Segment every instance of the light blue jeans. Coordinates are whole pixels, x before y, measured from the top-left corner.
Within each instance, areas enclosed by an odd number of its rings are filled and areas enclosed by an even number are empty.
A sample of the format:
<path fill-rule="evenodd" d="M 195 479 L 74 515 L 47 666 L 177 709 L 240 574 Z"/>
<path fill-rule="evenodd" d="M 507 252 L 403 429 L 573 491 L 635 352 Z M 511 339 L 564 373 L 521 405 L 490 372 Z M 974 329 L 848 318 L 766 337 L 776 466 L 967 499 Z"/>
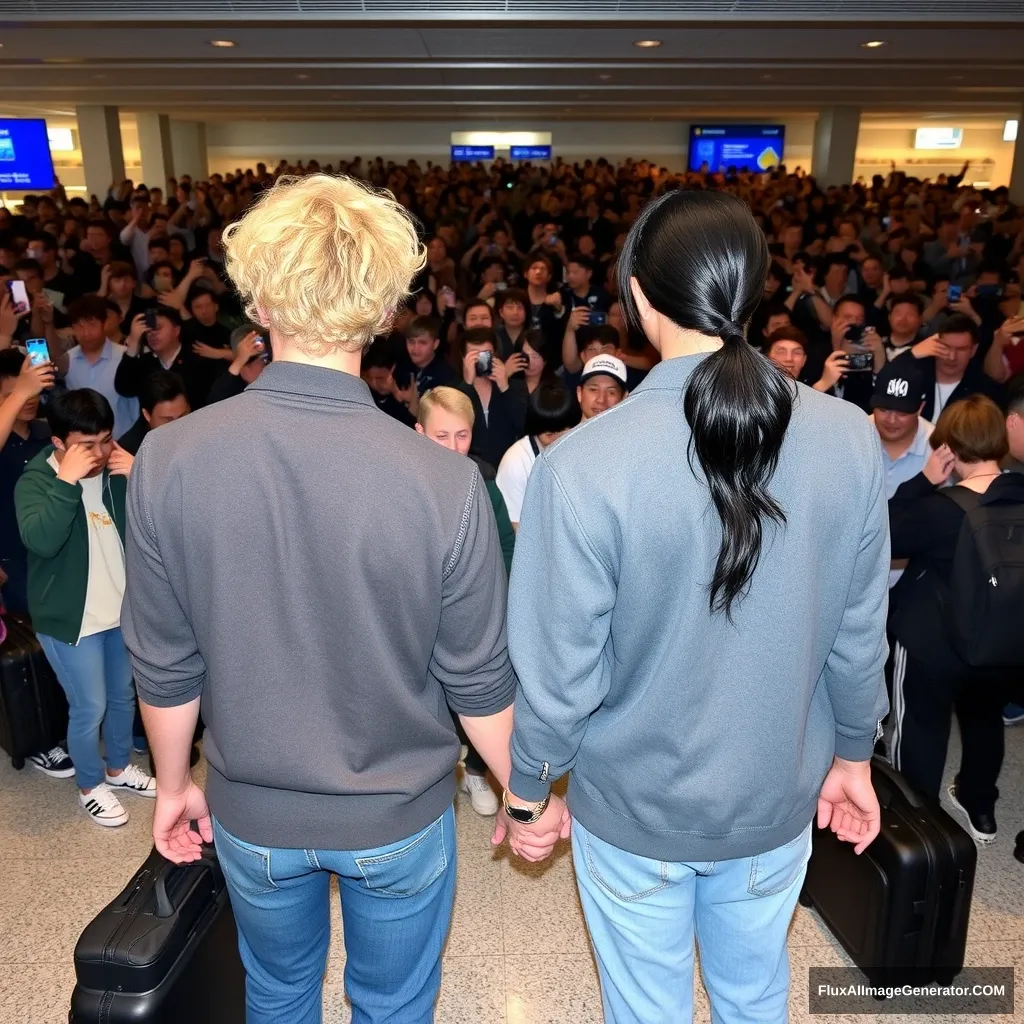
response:
<path fill-rule="evenodd" d="M 713 1024 L 748 1024 L 754 1022 L 785 1023 L 789 985 L 787 934 L 810 854 L 811 825 L 791 844 L 754 857 L 708 863 L 681 863 L 652 860 L 623 851 L 594 836 L 574 820 L 572 835 L 573 855 L 578 885 L 600 975 L 606 1024 L 687 1024 L 693 1017 L 694 932 L 699 946 L 702 976 L 710 998 Z"/>
<path fill-rule="evenodd" d="M 352 1005 L 352 1024 L 431 1024 L 440 983 L 442 950 L 448 933 L 454 900 L 456 865 L 454 810 L 450 808 L 431 825 L 407 839 L 372 850 L 340 851 L 264 848 L 240 841 L 215 821 L 214 834 L 218 858 L 225 875 L 238 930 L 241 957 L 246 970 L 247 1024 L 320 1024 L 322 1017 L 322 988 L 330 941 L 329 875 L 338 875 L 346 951 L 345 988 Z"/>
<path fill-rule="evenodd" d="M 36 635 L 69 702 L 68 752 L 75 766 L 77 784 L 82 789 L 88 790 L 103 782 L 105 777 L 104 760 L 100 754 L 100 735 L 102 730 L 106 768 L 116 770 L 128 766 L 132 745 L 132 729 L 135 713 L 136 699 L 131 665 L 120 627 L 82 638 L 77 645 L 68 644 L 43 634 Z"/>

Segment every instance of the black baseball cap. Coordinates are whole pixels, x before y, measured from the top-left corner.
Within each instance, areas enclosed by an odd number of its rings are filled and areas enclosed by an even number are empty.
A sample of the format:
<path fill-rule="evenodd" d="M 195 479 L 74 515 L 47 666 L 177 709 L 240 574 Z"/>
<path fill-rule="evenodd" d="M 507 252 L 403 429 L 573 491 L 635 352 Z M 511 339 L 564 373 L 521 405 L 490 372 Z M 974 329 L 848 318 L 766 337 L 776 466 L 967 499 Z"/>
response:
<path fill-rule="evenodd" d="M 887 364 L 877 376 L 871 402 L 871 408 L 895 411 L 905 413 L 918 413 L 925 396 L 925 383 L 923 375 L 913 359 L 901 358 Z"/>

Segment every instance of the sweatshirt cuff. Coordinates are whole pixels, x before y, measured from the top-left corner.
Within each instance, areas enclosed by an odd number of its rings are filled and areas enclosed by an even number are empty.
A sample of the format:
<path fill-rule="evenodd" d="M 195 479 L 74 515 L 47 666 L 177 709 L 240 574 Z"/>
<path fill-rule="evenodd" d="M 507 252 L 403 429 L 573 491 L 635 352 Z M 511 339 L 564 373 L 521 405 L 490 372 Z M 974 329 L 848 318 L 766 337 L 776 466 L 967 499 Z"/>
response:
<path fill-rule="evenodd" d="M 526 801 L 538 803 L 545 799 L 550 793 L 550 781 L 541 781 L 536 774 L 525 774 L 514 766 L 511 772 L 507 789 L 509 793 Z"/>
<path fill-rule="evenodd" d="M 874 752 L 875 744 L 879 735 L 879 729 L 869 734 L 864 734 L 856 736 L 846 736 L 836 733 L 835 738 L 835 756 L 848 761 L 860 762 L 870 760 Z"/>

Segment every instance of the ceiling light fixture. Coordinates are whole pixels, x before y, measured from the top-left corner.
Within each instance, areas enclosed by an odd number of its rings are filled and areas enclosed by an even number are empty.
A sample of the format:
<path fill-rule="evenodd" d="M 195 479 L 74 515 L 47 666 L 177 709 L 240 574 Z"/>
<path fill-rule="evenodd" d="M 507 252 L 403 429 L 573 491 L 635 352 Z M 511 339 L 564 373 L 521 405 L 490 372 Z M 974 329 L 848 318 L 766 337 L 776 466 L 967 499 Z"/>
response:
<path fill-rule="evenodd" d="M 638 40 L 633 42 L 633 45 L 638 48 L 656 48 L 662 46 L 662 40 L 648 39 L 646 40 Z"/>
<path fill-rule="evenodd" d="M 886 42 L 881 40 L 871 40 L 873 41 L 868 41 L 861 44 L 861 48 L 874 49 L 880 48 L 886 45 Z"/>
<path fill-rule="evenodd" d="M 236 46 L 236 42 L 229 40 L 210 40 L 209 45 L 216 48 L 232 48 Z"/>
<path fill-rule="evenodd" d="M 612 78 L 611 74 L 604 73 L 599 75 L 599 79 L 603 81 L 608 81 Z"/>
<path fill-rule="evenodd" d="M 310 79 L 311 75 L 304 73 L 299 73 L 295 75 L 296 79 L 301 80 L 306 80 Z"/>

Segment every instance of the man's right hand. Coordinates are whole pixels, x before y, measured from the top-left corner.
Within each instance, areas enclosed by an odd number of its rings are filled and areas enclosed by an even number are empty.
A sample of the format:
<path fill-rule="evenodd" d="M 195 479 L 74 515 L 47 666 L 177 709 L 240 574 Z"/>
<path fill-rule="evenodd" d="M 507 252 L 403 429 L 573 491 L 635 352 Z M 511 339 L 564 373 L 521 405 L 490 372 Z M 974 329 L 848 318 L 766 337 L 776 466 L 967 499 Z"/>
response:
<path fill-rule="evenodd" d="M 204 258 L 195 258 L 190 263 L 186 276 L 190 281 L 194 281 L 205 274 L 206 267 L 206 263 Z"/>
<path fill-rule="evenodd" d="M 22 404 L 40 395 L 45 390 L 53 386 L 55 374 L 55 366 L 50 362 L 33 365 L 31 357 L 26 356 L 15 385 L 15 391 L 21 398 Z"/>
<path fill-rule="evenodd" d="M 826 358 L 820 380 L 820 390 L 828 391 L 837 384 L 846 371 L 849 357 L 845 351 L 840 349 L 833 352 Z"/>
<path fill-rule="evenodd" d="M 953 471 L 955 463 L 955 457 L 948 445 L 942 445 L 931 453 L 922 471 L 925 477 L 936 487 L 943 485 L 948 481 Z"/>
<path fill-rule="evenodd" d="M 589 306 L 578 306 L 572 310 L 567 323 L 567 331 L 575 332 L 581 327 L 589 324 L 590 314 L 590 310 Z"/>
<path fill-rule="evenodd" d="M 478 352 L 474 351 L 465 355 L 462 362 L 463 378 L 466 384 L 472 385 L 476 379 L 476 365 L 478 357 Z"/>
<path fill-rule="evenodd" d="M 941 340 L 938 333 L 913 346 L 911 350 L 914 358 L 921 359 L 931 357 L 936 357 L 945 359 L 949 357 L 949 349 Z"/>
<path fill-rule="evenodd" d="M 128 350 L 132 355 L 138 354 L 142 341 L 148 330 L 146 323 L 145 313 L 140 313 L 133 318 L 130 331 L 125 343 Z"/>
<path fill-rule="evenodd" d="M 102 457 L 91 448 L 77 442 L 69 447 L 60 463 L 56 478 L 70 485 L 78 484 L 80 480 L 88 476 L 102 465 Z"/>
<path fill-rule="evenodd" d="M 249 332 L 239 341 L 234 358 L 228 370 L 237 375 L 246 364 L 258 353 L 263 350 L 258 346 L 261 336 L 258 332 Z"/>
<path fill-rule="evenodd" d="M 192 863 L 202 857 L 202 843 L 213 843 L 212 819 L 204 791 L 191 780 L 183 793 L 170 793 L 157 788 L 153 825 L 154 844 L 162 856 L 176 864 Z M 197 822 L 199 829 L 198 834 L 191 829 L 191 821 Z"/>
<path fill-rule="evenodd" d="M 500 846 L 508 835 L 513 854 L 532 862 L 541 861 L 549 857 L 558 841 L 569 837 L 571 829 L 571 817 L 564 800 L 553 794 L 543 815 L 533 824 L 527 825 L 517 822 L 510 818 L 503 809 L 499 811 L 492 840 L 492 846 Z"/>
<path fill-rule="evenodd" d="M 824 781 L 818 798 L 817 823 L 819 828 L 829 827 L 840 841 L 855 843 L 854 852 L 860 855 L 873 841 L 880 831 L 880 806 L 871 782 L 870 761 L 852 762 L 836 757 Z"/>

